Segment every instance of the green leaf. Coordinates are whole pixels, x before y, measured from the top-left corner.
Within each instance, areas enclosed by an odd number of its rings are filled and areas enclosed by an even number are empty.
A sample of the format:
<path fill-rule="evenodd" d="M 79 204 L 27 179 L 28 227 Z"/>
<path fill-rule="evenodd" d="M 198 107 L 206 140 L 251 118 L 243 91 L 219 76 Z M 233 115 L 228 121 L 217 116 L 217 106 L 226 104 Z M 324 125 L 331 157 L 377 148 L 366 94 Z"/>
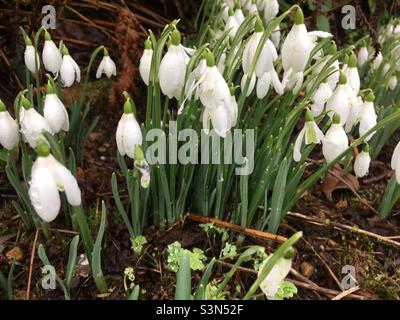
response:
<path fill-rule="evenodd" d="M 326 16 L 320 15 L 316 17 L 316 23 L 318 30 L 327 32 L 331 32 L 331 30 L 329 20 Z"/>
<path fill-rule="evenodd" d="M 101 266 L 101 256 L 102 242 L 105 230 L 106 214 L 106 207 L 104 201 L 102 201 L 101 216 L 101 220 L 97 238 L 94 245 L 92 256 L 92 272 L 96 285 L 98 289 L 101 293 L 107 293 L 107 285 L 105 281 Z"/>
<path fill-rule="evenodd" d="M 69 257 L 66 270 L 66 275 L 65 284 L 69 291 L 70 289 L 72 280 L 75 272 L 77 256 L 77 249 L 79 242 L 79 235 L 75 235 L 70 244 L 69 253 Z"/>
<path fill-rule="evenodd" d="M 177 273 L 176 287 L 175 296 L 175 300 L 190 300 L 191 296 L 191 278 L 190 257 L 189 255 L 186 251 L 182 256 L 181 258 L 180 265 L 179 269 Z"/>

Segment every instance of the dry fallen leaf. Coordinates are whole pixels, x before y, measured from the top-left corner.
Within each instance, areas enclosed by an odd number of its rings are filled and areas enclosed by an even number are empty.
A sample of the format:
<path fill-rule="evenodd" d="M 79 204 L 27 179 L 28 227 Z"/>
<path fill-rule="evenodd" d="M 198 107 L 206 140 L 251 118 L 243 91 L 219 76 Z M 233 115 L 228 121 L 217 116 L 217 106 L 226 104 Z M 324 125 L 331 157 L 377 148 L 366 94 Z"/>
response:
<path fill-rule="evenodd" d="M 333 191 L 340 189 L 346 189 L 354 191 L 358 191 L 360 187 L 359 183 L 356 177 L 349 173 L 345 173 L 340 165 L 335 165 L 331 170 L 332 173 L 327 174 L 323 183 L 322 190 L 329 201 L 333 202 Z"/>
<path fill-rule="evenodd" d="M 310 278 L 312 275 L 315 269 L 314 266 L 309 263 L 305 261 L 301 263 L 301 272 L 306 278 Z"/>
<path fill-rule="evenodd" d="M 15 260 L 18 262 L 22 261 L 23 257 L 23 253 L 20 247 L 13 247 L 13 248 L 9 250 L 6 254 L 8 261 L 12 261 L 14 258 L 15 255 Z"/>

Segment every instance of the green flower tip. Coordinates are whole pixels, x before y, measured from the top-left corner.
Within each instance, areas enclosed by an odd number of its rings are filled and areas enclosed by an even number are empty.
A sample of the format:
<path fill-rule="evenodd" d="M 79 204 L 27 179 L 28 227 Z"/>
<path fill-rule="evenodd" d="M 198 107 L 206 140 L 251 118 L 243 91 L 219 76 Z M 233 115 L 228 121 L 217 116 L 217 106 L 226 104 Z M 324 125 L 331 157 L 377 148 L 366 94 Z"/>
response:
<path fill-rule="evenodd" d="M 39 140 L 37 143 L 36 149 L 35 149 L 38 156 L 41 157 L 47 157 L 50 153 L 50 148 L 47 142 L 43 139 L 39 139 Z"/>
<path fill-rule="evenodd" d="M 210 28 L 209 30 L 208 28 L 208 32 L 211 39 L 215 39 L 216 35 L 215 31 Z"/>
<path fill-rule="evenodd" d="M 339 84 L 343 85 L 347 83 L 347 78 L 345 74 L 341 71 L 340 73 L 339 80 Z"/>
<path fill-rule="evenodd" d="M 27 35 L 24 40 L 25 40 L 25 45 L 28 46 L 32 45 L 32 41 L 31 40 Z"/>
<path fill-rule="evenodd" d="M 364 152 L 369 153 L 369 144 L 367 143 L 365 143 L 363 149 Z"/>
<path fill-rule="evenodd" d="M 62 51 L 63 57 L 65 55 L 69 55 L 69 51 L 67 47 L 64 45 L 63 46 Z"/>
<path fill-rule="evenodd" d="M 234 10 L 233 12 L 232 8 L 229 8 L 228 10 L 228 14 L 229 16 L 233 16 L 234 14 Z"/>
<path fill-rule="evenodd" d="M 354 53 L 353 51 L 350 56 L 347 63 L 349 68 L 356 68 L 357 66 L 357 58 Z"/>
<path fill-rule="evenodd" d="M 374 94 L 371 90 L 366 97 L 366 101 L 368 102 L 372 102 L 376 99 L 375 98 Z"/>
<path fill-rule="evenodd" d="M 109 56 L 108 50 L 104 47 L 103 50 L 103 55 L 105 56 Z"/>
<path fill-rule="evenodd" d="M 178 30 L 174 30 L 171 35 L 171 44 L 177 46 L 181 43 L 181 36 L 179 31 Z"/>
<path fill-rule="evenodd" d="M 124 104 L 124 113 L 126 114 L 133 113 L 134 108 L 133 103 L 133 101 L 129 98 L 127 98 Z"/>
<path fill-rule="evenodd" d="M 134 152 L 135 160 L 138 161 L 142 161 L 146 158 L 144 158 L 144 154 L 142 149 L 140 145 L 138 144 L 136 145 L 135 146 L 135 154 Z"/>
<path fill-rule="evenodd" d="M 213 55 L 210 50 L 207 50 L 205 53 L 204 58 L 206 59 L 207 65 L 208 67 L 212 67 L 215 66 L 215 59 Z"/>
<path fill-rule="evenodd" d="M 297 7 L 297 9 L 295 13 L 294 19 L 294 23 L 297 25 L 305 24 L 304 23 L 304 17 L 302 9 L 299 7 Z"/>
<path fill-rule="evenodd" d="M 46 90 L 47 94 L 54 94 L 55 92 L 54 88 L 50 80 L 48 80 Z"/>
<path fill-rule="evenodd" d="M 241 6 L 239 1 L 237 0 L 236 0 L 234 4 L 234 10 L 236 10 L 241 9 Z"/>
<path fill-rule="evenodd" d="M 230 92 L 230 95 L 233 96 L 235 95 L 236 88 L 232 83 L 229 88 Z"/>
<path fill-rule="evenodd" d="M 326 56 L 327 55 L 335 55 L 337 52 L 337 47 L 335 41 L 331 41 L 331 43 L 325 47 L 324 46 L 323 50 Z"/>
<path fill-rule="evenodd" d="M 21 103 L 22 107 L 26 109 L 27 110 L 31 108 L 32 106 L 31 102 L 27 99 L 24 97 L 21 98 Z"/>
<path fill-rule="evenodd" d="M 145 49 L 151 49 L 152 47 L 152 43 L 150 39 L 151 38 L 147 38 L 147 40 L 145 42 Z"/>
<path fill-rule="evenodd" d="M 47 31 L 45 31 L 45 36 L 44 34 L 45 41 L 51 41 L 52 39 L 50 33 Z"/>
<path fill-rule="evenodd" d="M 344 56 L 343 60 L 344 64 L 348 64 L 349 57 L 347 53 L 345 53 Z"/>
<path fill-rule="evenodd" d="M 340 115 L 337 113 L 336 112 L 333 116 L 332 122 L 334 123 L 332 124 L 340 124 L 341 120 Z"/>
<path fill-rule="evenodd" d="M 262 21 L 258 15 L 257 14 L 255 25 L 255 32 L 263 32 L 264 30 L 264 26 Z"/>
<path fill-rule="evenodd" d="M 314 121 L 314 118 L 312 113 L 310 109 L 308 108 L 306 108 L 305 119 L 306 122 Z"/>
<path fill-rule="evenodd" d="M 292 259 L 294 256 L 296 252 L 294 248 L 293 247 L 289 247 L 291 248 L 288 248 L 284 255 L 284 258 L 287 259 Z"/>
<path fill-rule="evenodd" d="M 3 101 L 0 99 L 0 112 L 5 112 L 6 111 L 6 107 Z"/>

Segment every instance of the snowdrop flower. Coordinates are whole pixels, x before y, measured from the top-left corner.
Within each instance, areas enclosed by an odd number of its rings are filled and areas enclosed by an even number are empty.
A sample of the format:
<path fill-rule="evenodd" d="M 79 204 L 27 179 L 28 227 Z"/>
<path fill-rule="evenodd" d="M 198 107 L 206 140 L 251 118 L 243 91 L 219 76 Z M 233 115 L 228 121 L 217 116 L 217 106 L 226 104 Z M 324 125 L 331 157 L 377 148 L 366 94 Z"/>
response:
<path fill-rule="evenodd" d="M 46 30 L 45 32 L 45 41 L 42 53 L 42 58 L 45 69 L 55 75 L 59 72 L 61 65 L 62 61 L 62 57 L 60 51 L 52 40 L 50 35 Z"/>
<path fill-rule="evenodd" d="M 357 177 L 359 178 L 363 177 L 368 174 L 369 168 L 371 162 L 371 158 L 369 154 L 369 147 L 367 143 L 364 148 L 357 156 L 354 163 L 354 171 Z"/>
<path fill-rule="evenodd" d="M 389 80 L 388 85 L 391 90 L 394 90 L 397 86 L 397 78 L 394 74 L 393 76 L 391 76 Z"/>
<path fill-rule="evenodd" d="M 250 15 L 251 14 L 258 14 L 258 8 L 256 4 L 256 1 L 254 0 L 250 1 L 252 2 L 248 2 L 247 9 Z"/>
<path fill-rule="evenodd" d="M 340 115 L 336 112 L 333 116 L 332 123 L 330 127 L 325 134 L 324 138 L 322 140 L 322 152 L 325 159 L 328 163 L 332 161 L 348 148 L 348 138 L 345 132 L 341 123 Z"/>
<path fill-rule="evenodd" d="M 284 73 L 282 84 L 287 88 L 292 89 L 293 92 L 297 92 L 301 87 L 304 76 L 303 71 L 309 59 L 311 52 L 315 46 L 316 37 L 329 37 L 333 35 L 325 32 L 307 32 L 306 26 L 304 24 L 304 18 L 302 10 L 298 7 L 295 14 L 294 24 L 287 36 L 282 46 L 282 62 Z"/>
<path fill-rule="evenodd" d="M 395 172 L 396 176 L 396 180 L 399 185 L 400 183 L 400 141 L 396 146 L 393 153 L 391 160 L 391 167 Z"/>
<path fill-rule="evenodd" d="M 328 83 L 329 82 L 322 82 L 319 86 L 317 90 L 315 92 L 313 96 L 313 101 L 311 105 L 311 110 L 314 116 L 319 116 L 324 111 L 325 105 L 328 100 L 332 95 L 333 93 Z"/>
<path fill-rule="evenodd" d="M 229 9 L 228 12 L 228 19 L 225 25 L 225 31 L 229 30 L 229 33 L 230 37 L 234 38 L 240 25 L 234 15 L 234 13 L 232 9 Z"/>
<path fill-rule="evenodd" d="M 99 66 L 96 73 L 96 78 L 99 79 L 104 72 L 108 78 L 111 78 L 112 76 L 116 76 L 116 66 L 114 62 L 110 57 L 108 52 L 106 48 L 105 47 L 103 51 L 104 53 L 103 58 L 99 65 Z"/>
<path fill-rule="evenodd" d="M 40 69 L 40 63 L 39 56 L 35 49 L 35 48 L 32 44 L 32 42 L 28 36 L 26 36 L 25 39 L 25 46 L 26 44 L 24 55 L 24 61 L 26 66 L 31 73 L 34 74 L 36 73 L 36 68 Z M 36 62 L 35 60 L 36 57 Z"/>
<path fill-rule="evenodd" d="M 19 141 L 18 125 L 8 112 L 5 105 L 1 99 L 0 100 L 0 145 L 7 150 L 12 150 L 18 145 Z"/>
<path fill-rule="evenodd" d="M 348 118 L 351 109 L 351 105 L 349 95 L 349 90 L 347 86 L 347 77 L 341 72 L 338 85 L 332 95 L 328 100 L 326 106 L 326 110 L 328 111 L 328 115 L 332 118 L 335 113 L 339 114 L 341 120 L 341 124 L 344 125 Z"/>
<path fill-rule="evenodd" d="M 301 146 L 304 139 L 305 145 L 309 145 L 313 143 L 318 145 L 324 137 L 323 133 L 318 127 L 314 120 L 312 112 L 308 109 L 306 109 L 305 124 L 303 128 L 298 135 L 295 142 L 293 154 L 293 157 L 296 162 L 300 161 L 302 156 L 301 153 Z"/>
<path fill-rule="evenodd" d="M 211 52 L 207 51 L 206 53 L 207 69 L 203 80 L 200 85 L 199 94 L 200 99 L 205 108 L 203 112 L 203 129 L 207 135 L 209 131 L 209 124 L 210 120 L 215 131 L 220 137 L 225 137 L 227 132 L 236 124 L 237 116 L 238 113 L 236 100 L 218 69 L 215 65 L 215 62 Z"/>
<path fill-rule="evenodd" d="M 65 131 L 69 131 L 69 119 L 67 111 L 64 105 L 55 92 L 54 88 L 49 80 L 48 82 L 47 87 L 47 93 L 45 98 L 44 107 L 43 112 L 44 110 L 44 116 L 53 133 L 57 133 L 61 131 L 61 130 Z"/>
<path fill-rule="evenodd" d="M 60 76 L 64 87 L 71 87 L 74 83 L 75 81 L 79 83 L 81 78 L 80 68 L 79 67 L 73 58 L 70 56 L 69 51 L 65 45 L 63 45 L 62 54 L 63 52 L 63 57 L 60 69 Z"/>
<path fill-rule="evenodd" d="M 189 74 L 186 89 L 186 99 L 187 99 L 191 98 L 194 93 L 194 99 L 197 100 L 199 99 L 199 86 L 202 81 L 203 81 L 205 73 L 206 73 L 207 67 L 206 59 L 204 58 L 203 58 L 192 72 Z M 183 104 L 182 103 L 180 110 L 178 110 L 178 114 L 181 114 L 183 106 Z"/>
<path fill-rule="evenodd" d="M 292 258 L 294 254 L 294 249 L 289 249 L 289 251 L 284 257 L 280 258 L 262 282 L 261 281 L 260 287 L 263 292 L 266 296 L 268 300 L 274 300 L 275 297 L 282 282 L 290 272 L 292 264 Z M 258 272 L 258 276 L 260 276 L 264 268 L 273 255 L 268 256 L 261 265 Z"/>
<path fill-rule="evenodd" d="M 234 16 L 239 26 L 240 26 L 245 19 L 244 15 L 239 2 L 237 1 L 235 2 L 234 11 Z"/>
<path fill-rule="evenodd" d="M 280 42 L 281 34 L 279 25 L 277 26 L 276 26 L 272 33 L 270 37 L 273 44 L 274 44 L 275 48 L 278 48 Z"/>
<path fill-rule="evenodd" d="M 279 12 L 279 4 L 277 0 L 266 0 L 263 8 L 264 12 L 264 20 L 266 24 L 267 24 L 276 17 Z"/>
<path fill-rule="evenodd" d="M 254 89 L 256 82 L 256 77 L 255 73 L 253 73 L 250 79 L 249 85 L 246 93 L 246 97 L 250 96 L 250 95 Z M 249 77 L 249 75 L 248 74 L 244 74 L 241 80 L 241 90 L 243 91 L 245 90 L 245 86 L 246 82 Z M 268 86 L 269 88 L 269 83 Z"/>
<path fill-rule="evenodd" d="M 184 85 L 186 68 L 189 58 L 183 46 L 180 45 L 181 39 L 180 34 L 178 30 L 173 30 L 171 37 L 171 43 L 169 47 L 167 52 L 163 58 L 160 64 L 159 71 L 159 76 L 160 86 L 162 91 L 164 95 L 168 96 L 170 99 L 174 97 L 175 99 L 179 100 L 182 89 Z"/>
<path fill-rule="evenodd" d="M 129 158 L 135 159 L 135 147 L 142 144 L 142 133 L 139 125 L 136 119 L 134 113 L 134 109 L 133 102 L 129 97 L 124 104 L 124 112 L 118 124 L 116 134 L 116 140 L 117 146 L 119 153 L 123 156 L 126 154 Z"/>
<path fill-rule="evenodd" d="M 274 63 L 278 56 L 275 47 L 271 41 L 272 40 L 267 39 L 262 49 L 255 68 L 255 75 L 253 73 L 247 94 L 249 96 L 254 87 L 255 81 L 255 76 L 258 78 L 257 93 L 258 98 L 261 99 L 265 97 L 268 91 L 271 81 L 277 94 L 283 94 L 283 87 L 274 68 Z M 241 85 L 243 91 L 246 80 L 248 75 L 251 71 L 252 66 L 254 62 L 254 57 L 264 31 L 263 23 L 259 17 L 256 18 L 255 31 L 246 45 L 244 51 L 243 51 L 242 66 L 244 74 Z"/>
<path fill-rule="evenodd" d="M 36 148 L 37 142 L 42 136 L 42 132 L 48 132 L 52 134 L 54 133 L 46 119 L 42 116 L 34 109 L 29 101 L 23 96 L 21 101 L 20 116 L 20 125 L 22 134 L 25 140 L 27 141 L 31 148 Z"/>
<path fill-rule="evenodd" d="M 65 193 L 68 203 L 73 206 L 79 206 L 81 203 L 81 193 L 76 179 L 69 170 L 54 158 L 50 153 L 50 149 L 47 143 L 42 139 L 38 141 L 36 151 L 38 156 L 32 167 L 28 193 L 32 204 L 39 217 L 46 222 L 52 222 L 57 216 L 61 207 L 59 191 Z"/>
<path fill-rule="evenodd" d="M 357 96 L 358 95 L 360 88 L 360 79 L 357 67 L 357 59 L 353 52 L 349 58 L 347 63 L 347 67 L 344 69 L 344 73 L 351 88 L 354 92 Z"/>
<path fill-rule="evenodd" d="M 373 102 L 375 98 L 373 93 L 371 91 L 367 96 L 365 101 L 361 107 L 360 112 L 359 119 L 360 123 L 359 128 L 359 135 L 361 136 L 365 134 L 366 133 L 377 124 L 377 116 L 375 111 L 374 104 Z M 365 138 L 365 141 L 369 141 L 371 139 L 375 132 L 373 132 Z"/>
<path fill-rule="evenodd" d="M 199 86 L 199 97 L 202 104 L 207 108 L 215 108 L 221 105 L 224 105 L 229 102 L 230 98 L 230 91 L 228 86 L 225 80 L 215 65 L 215 61 L 213 56 L 211 52 L 207 51 L 205 55 L 206 61 L 206 69 L 204 72 L 203 80 L 201 82 Z"/>
<path fill-rule="evenodd" d="M 372 63 L 372 68 L 375 70 L 377 70 L 381 64 L 383 59 L 382 53 L 380 51 L 377 56 L 375 58 Z"/>
<path fill-rule="evenodd" d="M 358 53 L 358 66 L 361 67 L 368 61 L 369 57 L 368 50 L 366 46 L 362 46 L 364 47 L 361 47 Z"/>
<path fill-rule="evenodd" d="M 140 60 L 139 69 L 140 74 L 142 79 L 147 86 L 148 86 L 149 82 L 150 73 L 152 58 L 153 53 L 152 44 L 150 40 L 151 39 L 147 39 L 145 43 L 145 49 L 142 56 Z"/>

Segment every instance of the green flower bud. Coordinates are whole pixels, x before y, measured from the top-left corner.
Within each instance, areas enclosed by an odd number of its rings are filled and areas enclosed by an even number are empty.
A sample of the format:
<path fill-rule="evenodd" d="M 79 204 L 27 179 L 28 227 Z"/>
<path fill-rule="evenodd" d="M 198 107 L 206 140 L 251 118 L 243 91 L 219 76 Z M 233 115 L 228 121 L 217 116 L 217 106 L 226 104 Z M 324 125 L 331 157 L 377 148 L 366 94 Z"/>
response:
<path fill-rule="evenodd" d="M 305 24 L 304 23 L 304 17 L 302 9 L 299 7 L 297 7 L 297 9 L 295 13 L 294 19 L 294 23 L 297 25 Z"/>
<path fill-rule="evenodd" d="M 139 161 L 143 161 L 145 158 L 144 159 L 144 154 L 142 149 L 140 145 L 138 144 L 136 145 L 135 146 L 135 150 L 134 157 L 135 155 L 135 160 L 141 162 Z"/>
<path fill-rule="evenodd" d="M 337 113 L 336 112 L 333 116 L 332 120 L 333 124 L 340 124 L 341 120 L 340 115 Z"/>
<path fill-rule="evenodd" d="M 364 152 L 369 153 L 369 148 L 370 150 L 369 145 L 368 143 L 367 143 L 365 143 L 363 149 Z"/>
<path fill-rule="evenodd" d="M 349 68 L 356 68 L 357 66 L 357 58 L 354 53 L 353 51 L 350 56 L 347 63 Z"/>
<path fill-rule="evenodd" d="M 0 98 L 0 112 L 5 112 L 7 110 L 6 107 L 6 106 L 2 100 Z"/>
<path fill-rule="evenodd" d="M 109 56 L 108 50 L 104 47 L 103 50 L 103 55 L 105 56 Z"/>
<path fill-rule="evenodd" d="M 306 108 L 305 119 L 306 122 L 314 121 L 314 117 L 310 109 L 308 108 Z"/>
<path fill-rule="evenodd" d="M 151 38 L 147 38 L 147 40 L 145 42 L 145 49 L 152 49 L 152 43 L 150 39 Z"/>
<path fill-rule="evenodd" d="M 374 93 L 371 91 L 373 90 L 371 90 L 366 97 L 366 101 L 369 102 L 373 102 L 375 99 Z"/>
<path fill-rule="evenodd" d="M 44 34 L 45 41 L 49 41 L 52 40 L 50 33 L 47 31 L 45 31 L 45 36 Z"/>
<path fill-rule="evenodd" d="M 54 94 L 55 92 L 55 90 L 50 80 L 49 79 L 47 85 L 46 90 L 47 94 Z"/>
<path fill-rule="evenodd" d="M 124 104 L 124 113 L 126 114 L 133 113 L 134 109 L 134 105 L 133 101 L 129 98 L 127 98 Z"/>
<path fill-rule="evenodd" d="M 62 51 L 62 55 L 64 56 L 65 55 L 69 55 L 69 51 L 67 47 L 64 45 L 63 44 Z"/>
<path fill-rule="evenodd" d="M 296 252 L 294 248 L 292 247 L 291 247 L 285 252 L 284 257 L 286 259 L 292 259 L 294 256 Z"/>
<path fill-rule="evenodd" d="M 255 32 L 263 32 L 264 30 L 264 26 L 262 21 L 258 15 L 257 14 L 255 25 Z"/>
<path fill-rule="evenodd" d="M 213 55 L 209 49 L 207 49 L 204 55 L 205 60 L 206 58 L 207 65 L 208 67 L 212 67 L 215 66 L 215 59 Z"/>
<path fill-rule="evenodd" d="M 339 80 L 339 84 L 341 85 L 345 85 L 347 82 L 347 78 L 345 74 L 341 71 L 340 73 Z"/>
<path fill-rule="evenodd" d="M 32 106 L 31 102 L 23 96 L 22 96 L 21 100 L 21 104 L 23 108 L 27 110 L 31 108 Z"/>
<path fill-rule="evenodd" d="M 179 31 L 178 30 L 174 30 L 171 35 L 171 44 L 177 46 L 181 43 L 181 36 Z"/>
<path fill-rule="evenodd" d="M 37 143 L 36 149 L 35 150 L 38 156 L 41 157 L 47 157 L 50 153 L 50 148 L 47 142 L 43 139 L 39 139 Z"/>

